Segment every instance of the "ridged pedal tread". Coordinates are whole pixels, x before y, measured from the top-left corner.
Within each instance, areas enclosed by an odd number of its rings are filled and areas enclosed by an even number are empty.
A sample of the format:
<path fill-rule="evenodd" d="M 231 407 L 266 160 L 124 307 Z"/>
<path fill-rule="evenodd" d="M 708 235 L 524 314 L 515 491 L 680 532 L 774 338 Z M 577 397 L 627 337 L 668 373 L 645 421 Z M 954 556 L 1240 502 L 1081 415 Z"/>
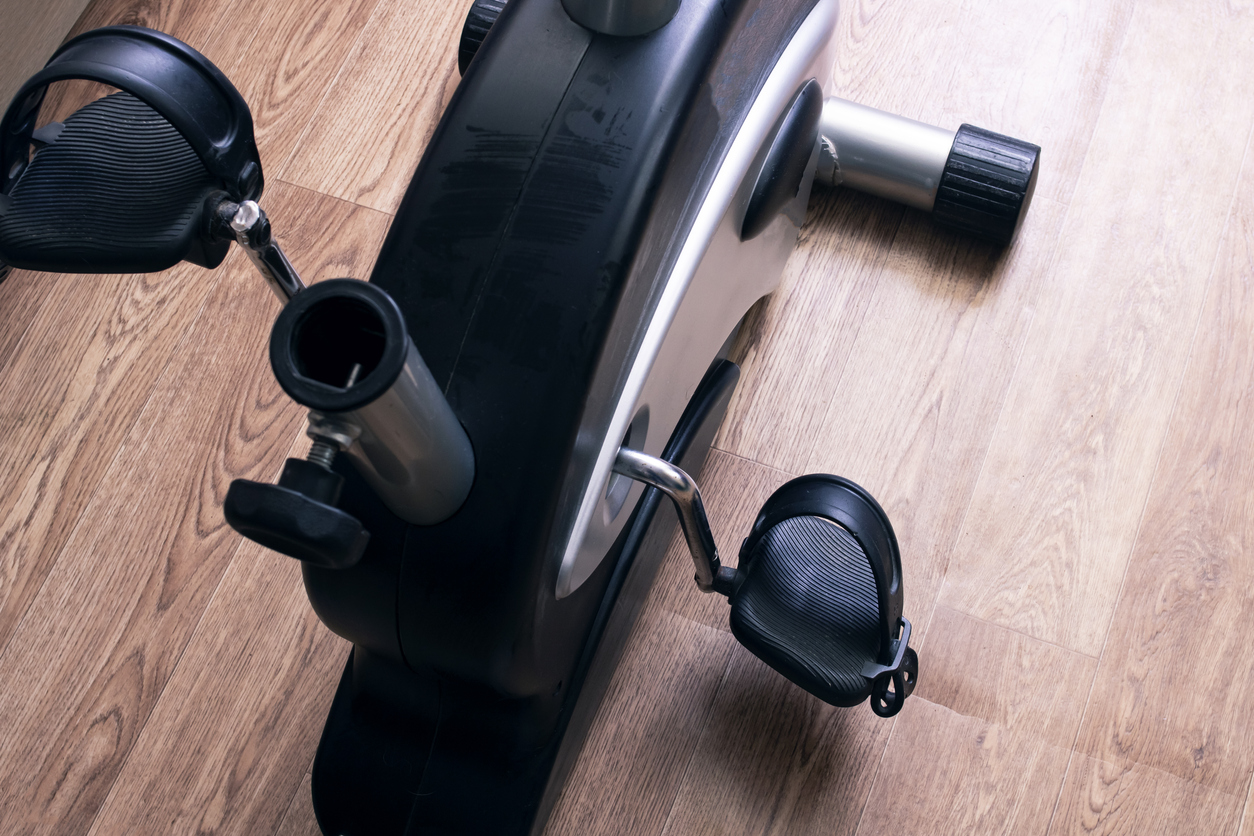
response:
<path fill-rule="evenodd" d="M 800 516 L 785 519 L 765 533 L 747 560 L 746 579 L 731 599 L 730 627 L 738 640 L 779 672 L 823 700 L 838 706 L 853 706 L 866 699 L 872 686 L 861 673 L 866 662 L 874 662 L 878 649 L 879 607 L 875 581 L 868 558 L 856 539 L 843 527 L 822 517 Z"/>
<path fill-rule="evenodd" d="M 54 272 L 156 272 L 188 259 L 208 267 L 216 266 L 225 256 L 229 243 L 208 246 L 200 240 L 204 202 L 218 185 L 189 145 L 172 125 L 142 101 L 123 91 L 90 103 L 66 119 L 65 126 L 55 142 L 40 149 L 13 188 L 0 215 L 0 260 L 16 267 Z"/>

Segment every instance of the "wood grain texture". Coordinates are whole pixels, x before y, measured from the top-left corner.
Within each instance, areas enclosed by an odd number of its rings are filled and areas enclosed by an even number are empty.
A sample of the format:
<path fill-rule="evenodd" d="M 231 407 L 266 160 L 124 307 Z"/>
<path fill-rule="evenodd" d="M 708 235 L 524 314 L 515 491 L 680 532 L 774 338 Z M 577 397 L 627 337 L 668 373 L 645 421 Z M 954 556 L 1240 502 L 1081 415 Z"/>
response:
<path fill-rule="evenodd" d="M 307 774 L 348 650 L 348 643 L 330 633 L 308 606 L 297 562 L 247 542 L 240 548 L 129 755 L 90 834 L 135 833 L 275 833 L 288 818 L 299 823 L 301 808 L 290 810 L 296 790 L 309 794 Z"/>
<path fill-rule="evenodd" d="M 851 710 L 830 707 L 793 685 L 737 644 L 732 661 L 663 833 L 667 836 L 694 834 L 850 834 L 855 832 L 893 723 L 874 716 L 867 705 Z"/>
<path fill-rule="evenodd" d="M 394 212 L 458 79 L 457 47 L 469 2 L 462 0 L 450 3 L 381 3 L 340 74 L 315 112 L 313 122 L 282 174 L 284 180 L 388 213 Z"/>
<path fill-rule="evenodd" d="M 927 100 L 917 119 L 953 129 L 965 122 L 1015 137 L 1026 137 L 1042 148 L 1042 170 L 1035 195 L 1069 203 L 1077 183 L 1136 4 L 1133 0 L 1073 0 L 1016 6 L 1012 12 L 1002 0 L 977 0 L 962 4 L 953 66 L 943 88 Z"/>
<path fill-rule="evenodd" d="M 729 635 L 655 609 L 644 612 L 636 625 L 571 778 L 551 818 L 545 834 L 616 833 L 626 835 L 658 833 L 672 808 L 699 735 L 705 724 L 735 642 Z"/>
<path fill-rule="evenodd" d="M 1254 764 L 1253 696 L 1245 687 L 1254 674 L 1249 648 L 1254 645 L 1254 564 L 1249 557 L 1254 549 L 1254 412 L 1254 287 L 1254 159 L 1248 157 L 1216 265 L 1193 351 L 1110 632 L 1078 750 L 1111 765 L 1140 764 L 1241 797 Z"/>
<path fill-rule="evenodd" d="M 2 375 L 18 345 L 50 294 L 56 278 L 19 270 L 13 270 L 0 286 L 0 375 Z"/>
<path fill-rule="evenodd" d="M 1254 151 L 1254 7 L 1246 0 L 1002 3 L 995 0 L 845 0 L 829 92 L 953 128 L 962 121 L 1021 136 L 1044 146 L 1037 198 L 1017 244 L 1005 254 L 936 231 L 922 214 L 849 192 L 819 193 L 778 292 L 750 312 L 735 349 L 743 379 L 701 479 L 720 549 L 730 565 L 759 504 L 794 473 L 834 471 L 863 483 L 886 505 L 904 549 L 906 606 L 922 661 L 919 690 L 896 720 L 821 705 L 734 644 L 723 599 L 697 593 L 683 540 L 675 540 L 548 832 L 552 834 L 1253 834 L 1249 637 L 1254 365 Z M 0 288 L 0 677 L 0 833 L 317 835 L 309 792 L 311 759 L 346 648 L 313 617 L 290 562 L 246 544 L 222 525 L 219 502 L 232 475 L 272 479 L 288 450 L 302 448 L 299 411 L 280 395 L 262 358 L 274 300 L 238 254 L 215 274 L 188 267 L 154 277 L 50 277 L 17 271 Z M 72 31 L 113 23 L 149 24 L 190 42 L 223 68 L 251 102 L 269 182 L 265 203 L 287 252 L 308 278 L 365 274 L 422 150 L 457 83 L 455 46 L 468 0 L 447 4 L 367 0 L 92 0 Z M 71 111 L 101 89 L 65 84 L 45 104 L 45 118 Z"/>
<path fill-rule="evenodd" d="M 937 608 L 932 641 L 926 643 L 927 678 L 921 677 L 915 695 L 965 716 L 973 717 L 1006 729 L 1032 734 L 1053 747 L 1066 751 L 1073 745 L 1098 663 L 1094 659 L 943 608 Z"/>
<path fill-rule="evenodd" d="M 1137 6 L 1069 214 L 1050 281 L 1055 286 L 1038 311 L 940 596 L 945 605 L 1094 656 L 1101 651 L 1194 333 L 1254 115 L 1254 77 L 1230 70 L 1254 60 L 1254 17 L 1218 1 L 1184 9 L 1161 4 Z M 1226 185 L 1199 190 L 1199 181 Z"/>
<path fill-rule="evenodd" d="M 857 832 L 877 836 L 903 833 L 1045 835 L 1050 815 L 1065 773 L 1070 751 L 1049 745 L 1030 730 L 1005 728 L 977 717 L 965 716 L 922 699 L 899 716 Z"/>
<path fill-rule="evenodd" d="M 985 453 L 1033 317 L 1038 289 L 1048 278 L 1049 264 L 1063 216 L 1061 205 L 1039 200 L 1032 226 L 1024 226 L 1019 245 L 1004 254 L 955 236 L 941 235 L 917 218 L 908 218 L 897 236 L 839 384 L 833 387 L 821 430 L 815 437 L 804 470 L 836 473 L 852 479 L 875 494 L 891 518 L 910 575 L 905 582 L 906 615 L 916 626 L 920 640 L 926 635 L 929 614 L 975 488 Z"/>
<path fill-rule="evenodd" d="M 0 649 L 9 640 L 145 403 L 163 369 L 177 350 L 219 275 L 185 264 L 166 273 L 143 276 L 67 276 L 51 283 L 50 294 L 0 378 L 0 444 L 12 451 L 0 464 Z"/>
<path fill-rule="evenodd" d="M 311 772 L 306 774 L 293 795 L 283 820 L 275 836 L 324 836 L 318 826 L 313 808 L 311 795 L 312 779 Z"/>
<path fill-rule="evenodd" d="M 745 319 L 729 357 L 742 366 L 742 377 L 714 444 L 718 448 L 790 473 L 800 473 L 812 450 L 835 388 L 879 277 L 876 267 L 883 263 L 904 212 L 901 207 L 847 190 L 812 196 L 811 213 L 777 291 L 756 304 Z M 781 361 L 790 364 L 789 375 L 776 374 Z"/>
<path fill-rule="evenodd" d="M 247 8 L 262 12 L 260 20 L 220 28 L 215 34 L 215 44 L 240 30 L 255 29 L 245 48 L 233 50 L 233 61 L 223 68 L 249 104 L 263 169 L 272 177 L 279 176 L 330 84 L 334 81 L 378 4 L 378 0 L 320 0 L 298 3 L 254 3 Z M 259 60 L 255 45 L 263 45 L 266 60 Z"/>
<path fill-rule="evenodd" d="M 1075 753 L 1049 832 L 1053 836 L 1121 836 L 1126 833 L 1141 836 L 1192 836 L 1196 834 L 1236 834 L 1245 796 L 1233 796 L 1152 768 L 1134 764 L 1120 767 Z"/>
<path fill-rule="evenodd" d="M 897 719 L 860 826 L 858 834 L 929 833 L 1045 834 L 1062 783 L 1096 666 L 1096 660 L 939 607 L 922 648 L 920 678 L 914 699 Z"/>
<path fill-rule="evenodd" d="M 262 358 L 274 308 L 270 292 L 240 257 L 233 268 L 226 270 L 186 340 L 186 348 L 175 355 L 103 480 L 110 486 L 89 505 L 27 616 L 0 657 L 0 665 L 22 685 L 0 694 L 5 726 L 0 758 L 0 821 L 15 831 L 37 833 L 87 830 L 173 671 L 240 541 L 221 518 L 221 502 L 231 477 L 268 478 L 275 474 L 299 427 L 301 412 L 280 393 Z M 285 218 L 311 278 L 341 275 L 346 263 L 368 269 L 382 238 L 385 220 L 369 211 L 289 187 L 276 193 L 273 208 Z"/>

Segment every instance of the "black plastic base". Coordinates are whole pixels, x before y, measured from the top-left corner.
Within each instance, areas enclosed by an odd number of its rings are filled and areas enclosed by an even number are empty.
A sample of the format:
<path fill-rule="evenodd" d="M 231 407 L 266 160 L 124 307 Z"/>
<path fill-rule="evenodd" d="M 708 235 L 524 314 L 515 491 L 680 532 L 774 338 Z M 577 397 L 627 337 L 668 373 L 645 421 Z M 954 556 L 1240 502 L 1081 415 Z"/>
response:
<path fill-rule="evenodd" d="M 458 834 L 527 834 L 541 831 L 575 761 L 637 615 L 676 528 L 675 513 L 656 490 L 647 490 L 603 566 L 610 576 L 578 662 L 552 693 L 510 700 L 488 688 L 420 672 L 356 646 L 341 679 L 313 768 L 313 802 L 318 821 L 326 836 L 366 836 Z M 666 447 L 664 457 L 693 473 L 699 472 L 739 377 L 738 366 L 720 359 L 712 365 Z"/>

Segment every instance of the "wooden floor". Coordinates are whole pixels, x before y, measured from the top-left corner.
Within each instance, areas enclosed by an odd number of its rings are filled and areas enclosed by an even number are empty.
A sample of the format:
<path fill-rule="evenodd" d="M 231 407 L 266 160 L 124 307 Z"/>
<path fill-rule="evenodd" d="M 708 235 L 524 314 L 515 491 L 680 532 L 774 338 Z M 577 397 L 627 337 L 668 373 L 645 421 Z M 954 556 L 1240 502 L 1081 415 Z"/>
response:
<path fill-rule="evenodd" d="M 775 675 L 733 641 L 721 602 L 693 592 L 687 558 L 675 543 L 549 834 L 1254 834 L 1254 675 L 1254 173 L 1254 6 L 1247 0 L 1055 0 L 846 0 L 830 92 L 951 128 L 967 120 L 1044 146 L 1037 198 L 1016 245 L 1005 253 L 935 231 L 924 215 L 846 191 L 818 195 L 779 292 L 755 310 L 736 350 L 746 375 L 702 478 L 723 553 L 733 554 L 759 503 L 792 474 L 836 472 L 866 485 L 887 507 L 904 549 L 906 609 L 922 660 L 919 689 L 896 720 L 823 705 Z M 305 601 L 296 563 L 243 541 L 223 523 L 220 506 L 231 478 L 271 479 L 302 437 L 303 414 L 279 392 L 264 357 L 275 302 L 237 251 L 222 269 L 110 278 L 16 273 L 0 287 L 0 832 L 7 834 L 315 834 L 307 773 L 348 645 L 321 626 Z M 252 104 L 269 185 L 264 202 L 297 266 L 307 277 L 366 276 L 423 146 L 457 81 L 455 48 L 467 0 L 93 0 L 75 28 L 142 22 L 186 40 L 223 68 Z"/>

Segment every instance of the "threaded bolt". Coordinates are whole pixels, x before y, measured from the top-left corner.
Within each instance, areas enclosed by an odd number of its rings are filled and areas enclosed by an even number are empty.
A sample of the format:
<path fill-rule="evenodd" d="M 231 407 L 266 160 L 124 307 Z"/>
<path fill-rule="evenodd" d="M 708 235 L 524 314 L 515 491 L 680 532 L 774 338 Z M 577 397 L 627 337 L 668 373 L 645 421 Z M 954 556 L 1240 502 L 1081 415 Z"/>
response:
<path fill-rule="evenodd" d="M 338 452 L 338 447 L 332 442 L 322 439 L 315 439 L 307 456 L 308 461 L 321 465 L 329 470 Z"/>

